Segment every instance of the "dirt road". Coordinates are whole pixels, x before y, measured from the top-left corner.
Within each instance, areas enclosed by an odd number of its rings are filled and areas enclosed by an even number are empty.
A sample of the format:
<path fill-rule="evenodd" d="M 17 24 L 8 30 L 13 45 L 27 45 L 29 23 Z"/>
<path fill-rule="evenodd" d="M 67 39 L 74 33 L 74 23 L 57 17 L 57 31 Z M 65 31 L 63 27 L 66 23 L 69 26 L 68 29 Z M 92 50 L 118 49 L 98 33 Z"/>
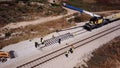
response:
<path fill-rule="evenodd" d="M 8 29 L 15 28 L 24 27 L 30 25 L 34 25 L 47 22 L 55 20 L 60 19 L 67 16 L 72 14 L 76 12 L 76 11 L 71 10 L 64 7 L 64 9 L 68 10 L 67 11 L 67 14 L 63 15 L 55 16 L 44 17 L 40 18 L 37 20 L 31 21 L 27 21 L 23 22 L 13 23 L 9 24 L 2 28 L 10 28 Z"/>

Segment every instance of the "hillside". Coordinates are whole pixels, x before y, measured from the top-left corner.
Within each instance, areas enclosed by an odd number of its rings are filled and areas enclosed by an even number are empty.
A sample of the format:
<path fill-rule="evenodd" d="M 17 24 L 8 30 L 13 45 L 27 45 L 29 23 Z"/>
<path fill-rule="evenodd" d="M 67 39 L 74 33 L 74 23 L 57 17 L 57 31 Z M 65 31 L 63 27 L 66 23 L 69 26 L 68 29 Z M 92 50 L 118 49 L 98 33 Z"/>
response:
<path fill-rule="evenodd" d="M 51 16 L 55 15 L 53 16 L 57 15 L 64 14 L 67 12 L 59 5 L 49 5 L 51 4 L 47 2 L 47 0 L 42 1 L 44 0 L 14 0 L 12 1 L 0 1 L 0 19 L 1 23 L 0 21 L 0 26 L 3 26 L 9 23 L 13 22 L 17 22 L 24 21 L 33 20 L 37 19 L 41 17 Z"/>
<path fill-rule="evenodd" d="M 116 38 L 106 44 L 103 44 L 105 45 L 101 47 L 94 52 L 93 53 L 93 57 L 87 62 L 88 66 L 88 68 L 119 68 L 120 66 L 120 57 L 119 59 L 120 55 L 120 44 L 119 46 L 120 42 L 120 36 Z"/>
<path fill-rule="evenodd" d="M 65 9 L 63 9 L 61 5 L 49 5 L 51 4 L 46 1 L 48 0 L 9 0 L 11 1 L 7 0 L 5 1 L 0 1 L 0 27 L 12 22 L 17 22 L 24 21 L 33 20 L 37 19 L 41 17 L 52 16 L 64 14 L 66 13 Z M 119 10 L 120 8 L 119 9 L 120 3 L 119 5 L 120 1 L 120 0 L 113 0 L 115 1 L 111 0 L 89 0 L 91 1 L 87 0 L 66 0 L 66 2 L 74 6 L 90 11 L 99 11 L 114 10 Z"/>
<path fill-rule="evenodd" d="M 47 19 L 49 20 L 51 19 L 45 18 L 50 16 L 52 16 L 51 17 L 59 15 L 63 15 L 67 13 L 67 10 L 63 9 L 61 5 L 49 5 L 51 4 L 46 1 L 48 0 L 18 0 L 15 0 L 11 1 L 7 1 L 1 2 L 0 0 L 0 27 L 1 27 L 12 22 L 13 25 L 19 22 L 20 23 L 22 21 L 25 21 L 25 23 L 23 22 L 22 25 L 26 24 L 26 20 L 29 24 L 30 22 L 34 24 L 34 22 L 29 20 L 33 20 L 35 21 L 39 19 L 39 18 L 43 20 Z M 21 41 L 31 39 L 37 37 L 42 37 L 48 34 L 57 30 L 58 30 L 70 27 L 76 24 L 74 23 L 67 23 L 66 19 L 64 18 L 61 19 L 52 21 L 49 21 L 41 24 L 35 25 L 27 26 L 23 28 L 23 27 L 12 29 L 9 30 L 9 29 L 0 30 L 0 36 L 3 36 L 7 34 L 9 35 L 11 34 L 12 36 L 6 40 L 2 40 L 5 39 L 7 38 L 0 38 L 0 42 L 1 42 L 0 48 L 1 48 L 10 44 L 17 43 Z M 77 6 L 81 8 L 82 7 L 87 9 L 88 7 L 88 10 L 91 4 L 96 4 L 96 1 L 94 0 L 88 1 L 90 0 L 77 1 L 79 0 L 70 0 L 68 1 L 66 0 L 66 2 L 72 5 L 77 7 Z M 84 14 L 83 13 L 80 17 L 79 14 L 72 14 L 77 17 L 74 17 L 76 18 L 72 20 L 75 22 L 78 22 L 85 21 L 89 20 L 90 17 L 88 15 Z M 97 14 L 105 16 L 110 15 L 117 12 L 114 10 L 114 11 L 110 12 L 109 11 L 104 13 L 105 12 L 99 13 L 97 13 Z M 71 19 L 67 21 L 72 21 Z M 38 22 L 42 21 L 40 20 L 41 21 L 37 21 Z M 116 7 L 115 5 L 114 7 Z M 98 9 L 97 11 L 99 11 Z"/>
<path fill-rule="evenodd" d="M 72 5 L 86 10 L 91 11 L 101 11 L 112 10 L 116 10 L 120 9 L 119 7 L 120 5 L 120 0 L 69 0 L 68 3 Z"/>

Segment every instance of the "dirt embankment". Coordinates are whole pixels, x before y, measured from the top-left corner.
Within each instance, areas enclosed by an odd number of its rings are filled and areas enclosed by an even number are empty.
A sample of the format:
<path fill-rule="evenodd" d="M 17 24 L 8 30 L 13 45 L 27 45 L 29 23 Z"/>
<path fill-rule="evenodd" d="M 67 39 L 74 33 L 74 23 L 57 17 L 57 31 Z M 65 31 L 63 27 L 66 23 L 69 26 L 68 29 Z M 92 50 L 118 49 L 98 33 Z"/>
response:
<path fill-rule="evenodd" d="M 93 54 L 93 57 L 87 62 L 88 66 L 88 68 L 120 68 L 120 36 L 112 40 L 106 44 L 103 44 L 105 45 L 101 47 L 91 54 Z M 85 66 L 84 68 L 86 68 Z"/>

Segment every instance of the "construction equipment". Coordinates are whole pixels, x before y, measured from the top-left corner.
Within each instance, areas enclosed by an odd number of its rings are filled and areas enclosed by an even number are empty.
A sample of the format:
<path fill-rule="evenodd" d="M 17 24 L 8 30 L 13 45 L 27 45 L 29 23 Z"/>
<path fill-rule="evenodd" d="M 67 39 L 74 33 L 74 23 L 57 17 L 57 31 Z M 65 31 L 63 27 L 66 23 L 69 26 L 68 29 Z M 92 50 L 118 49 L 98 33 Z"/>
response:
<path fill-rule="evenodd" d="M 77 7 L 72 6 L 65 3 L 63 3 L 63 5 L 65 7 L 77 11 L 81 13 L 85 13 L 91 16 L 93 18 L 90 19 L 88 23 L 86 23 L 83 27 L 84 29 L 86 29 L 86 30 L 91 31 L 92 29 L 98 28 L 98 27 L 101 27 L 101 26 L 105 25 L 113 21 L 113 20 L 116 20 L 120 18 L 120 14 L 117 14 L 113 16 L 111 20 L 110 18 L 106 18 L 102 16 L 87 11 L 79 8 L 76 8 Z M 112 20 L 112 19 L 114 19 Z"/>
<path fill-rule="evenodd" d="M 102 17 L 92 17 L 89 21 L 89 22 L 84 25 L 83 28 L 89 31 L 91 31 L 93 29 L 98 28 L 109 23 L 110 22 L 109 19 L 105 19 L 101 16 Z"/>
<path fill-rule="evenodd" d="M 96 17 L 100 17 L 100 15 L 95 14 L 85 10 L 72 6 L 65 3 L 63 3 L 63 6 L 70 9 L 77 11 L 81 13 L 85 13 L 93 17 L 95 16 Z"/>
<path fill-rule="evenodd" d="M 89 21 L 89 22 L 84 25 L 83 28 L 89 31 L 91 31 L 93 29 L 98 28 L 102 26 L 112 22 L 120 19 L 120 13 L 117 13 L 110 16 L 106 17 L 105 18 L 101 16 L 102 17 L 92 17 Z"/>
<path fill-rule="evenodd" d="M 12 58 L 10 59 L 15 58 L 15 55 L 13 50 L 12 50 L 8 52 L 2 51 L 0 51 L 0 62 L 6 62 L 8 58 Z"/>

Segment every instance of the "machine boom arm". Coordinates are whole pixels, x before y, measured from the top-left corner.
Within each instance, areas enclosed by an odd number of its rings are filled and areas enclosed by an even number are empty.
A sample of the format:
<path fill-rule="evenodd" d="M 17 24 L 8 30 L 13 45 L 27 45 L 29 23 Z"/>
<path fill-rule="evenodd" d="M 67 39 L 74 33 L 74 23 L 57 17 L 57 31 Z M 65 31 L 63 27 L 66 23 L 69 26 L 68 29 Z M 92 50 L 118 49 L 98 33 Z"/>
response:
<path fill-rule="evenodd" d="M 96 16 L 96 17 L 100 17 L 100 16 L 90 12 L 84 10 L 73 6 L 69 5 L 65 3 L 63 3 L 64 7 L 77 11 L 82 12 L 80 13 L 85 13 L 93 17 Z"/>

